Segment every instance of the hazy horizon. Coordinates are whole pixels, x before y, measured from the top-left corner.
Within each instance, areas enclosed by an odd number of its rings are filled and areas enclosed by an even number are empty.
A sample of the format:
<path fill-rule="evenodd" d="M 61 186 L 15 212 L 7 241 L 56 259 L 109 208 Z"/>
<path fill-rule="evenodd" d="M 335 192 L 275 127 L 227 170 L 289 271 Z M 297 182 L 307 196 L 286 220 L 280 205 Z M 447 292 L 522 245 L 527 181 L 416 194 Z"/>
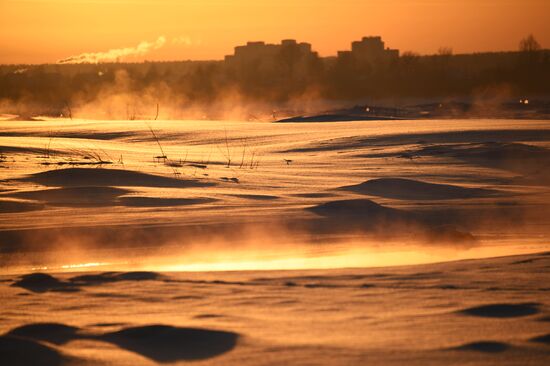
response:
<path fill-rule="evenodd" d="M 550 0 L 0 0 L 0 299 L 0 364 L 14 366 L 98 366 L 210 365 L 239 366 L 312 365 L 329 366 L 550 365 L 550 107 Z"/>
<path fill-rule="evenodd" d="M 0 64 L 32 64 L 55 63 L 63 59 L 83 54 L 141 47 L 141 52 L 126 55 L 121 61 L 218 60 L 233 52 L 234 47 L 250 41 L 262 41 L 276 43 L 288 38 L 310 43 L 321 57 L 336 55 L 337 50 L 348 50 L 351 42 L 370 35 L 382 35 L 388 47 L 425 54 L 435 54 L 440 47 L 451 48 L 456 53 L 506 51 L 517 50 L 519 41 L 528 34 L 533 34 L 545 49 L 550 42 L 550 29 L 546 17 L 550 10 L 550 3 L 541 0 L 519 1 L 425 1 L 421 0 L 376 2 L 339 1 L 336 5 L 329 1 L 265 1 L 261 3 L 243 0 L 226 3 L 214 0 L 181 2 L 169 0 L 72 1 L 62 0 L 5 0 L 0 3 L 0 11 L 4 15 L 0 30 Z"/>

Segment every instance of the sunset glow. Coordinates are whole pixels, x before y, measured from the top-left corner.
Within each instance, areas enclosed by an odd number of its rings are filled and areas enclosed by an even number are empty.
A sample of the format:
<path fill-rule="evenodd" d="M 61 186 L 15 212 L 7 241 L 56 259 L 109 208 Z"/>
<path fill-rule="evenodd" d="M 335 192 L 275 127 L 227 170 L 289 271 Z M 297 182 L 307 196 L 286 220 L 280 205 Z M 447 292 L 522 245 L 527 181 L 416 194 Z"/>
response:
<path fill-rule="evenodd" d="M 0 0 L 0 300 L 0 366 L 185 366 L 362 366 L 549 365 L 550 171 L 550 0 Z"/>
<path fill-rule="evenodd" d="M 134 46 L 145 41 L 153 42 L 160 37 L 167 37 L 166 45 L 145 55 L 141 54 L 127 58 L 128 61 L 198 59 L 221 59 L 232 52 L 234 46 L 257 40 L 276 42 L 288 38 L 309 42 L 323 56 L 335 55 L 337 50 L 348 49 L 351 41 L 366 35 L 383 35 L 390 47 L 427 54 L 436 53 L 440 47 L 450 47 L 456 52 L 516 50 L 519 40 L 527 34 L 534 33 L 543 45 L 550 45 L 550 26 L 547 19 L 550 12 L 550 3 L 545 0 L 516 1 L 512 0 L 453 1 L 447 0 L 430 1 L 418 0 L 363 1 L 347 0 L 335 2 L 328 0 L 312 1 L 270 0 L 264 1 L 242 0 L 233 1 L 203 0 L 113 0 L 2 0 L 0 4 L 0 63 L 49 63 L 88 52 L 100 52 Z"/>

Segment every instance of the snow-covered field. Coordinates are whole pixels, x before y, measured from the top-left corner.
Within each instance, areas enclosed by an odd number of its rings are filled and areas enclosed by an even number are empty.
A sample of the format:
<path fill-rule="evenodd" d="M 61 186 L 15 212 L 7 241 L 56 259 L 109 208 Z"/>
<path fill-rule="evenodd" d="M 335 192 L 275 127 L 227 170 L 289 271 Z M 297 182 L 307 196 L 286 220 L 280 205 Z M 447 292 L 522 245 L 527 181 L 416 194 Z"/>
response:
<path fill-rule="evenodd" d="M 319 123 L 273 123 L 213 121 L 91 121 L 78 120 L 4 121 L 0 130 L 0 262 L 1 268 L 0 357 L 11 365 L 148 364 L 194 361 L 198 364 L 298 364 L 302 365 L 399 364 L 546 364 L 550 359 L 549 338 L 550 296 L 548 291 L 550 210 L 550 121 L 484 120 L 378 121 Z"/>

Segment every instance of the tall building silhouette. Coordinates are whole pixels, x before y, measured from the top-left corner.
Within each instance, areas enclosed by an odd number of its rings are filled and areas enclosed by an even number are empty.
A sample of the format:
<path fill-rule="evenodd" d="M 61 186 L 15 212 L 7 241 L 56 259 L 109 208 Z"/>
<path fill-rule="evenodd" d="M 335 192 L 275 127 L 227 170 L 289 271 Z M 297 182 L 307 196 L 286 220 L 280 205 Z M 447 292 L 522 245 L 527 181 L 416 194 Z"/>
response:
<path fill-rule="evenodd" d="M 230 65 L 238 67 L 260 62 L 267 62 L 278 57 L 283 56 L 299 59 L 304 59 L 308 57 L 318 57 L 317 53 L 311 51 L 311 44 L 303 42 L 299 43 L 295 40 L 291 39 L 281 40 L 281 44 L 268 44 L 262 41 L 256 42 L 249 42 L 245 45 L 234 47 L 234 54 L 225 56 L 225 62 Z"/>
<path fill-rule="evenodd" d="M 355 41 L 351 43 L 351 51 L 338 51 L 338 58 L 347 59 L 352 59 L 360 63 L 367 63 L 371 64 L 386 63 L 399 58 L 399 50 L 395 49 L 386 48 L 385 44 L 380 36 L 371 36 L 367 37 L 363 37 L 361 41 Z"/>

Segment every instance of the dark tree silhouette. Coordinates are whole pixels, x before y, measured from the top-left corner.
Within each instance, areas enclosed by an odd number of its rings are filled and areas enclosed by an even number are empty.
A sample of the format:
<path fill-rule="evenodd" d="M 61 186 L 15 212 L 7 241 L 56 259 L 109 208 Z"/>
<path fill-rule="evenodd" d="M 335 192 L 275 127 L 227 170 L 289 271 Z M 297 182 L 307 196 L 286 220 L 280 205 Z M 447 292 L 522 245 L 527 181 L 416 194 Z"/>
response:
<path fill-rule="evenodd" d="M 519 44 L 519 48 L 520 52 L 533 52 L 541 50 L 541 46 L 539 43 L 532 34 L 529 34 L 529 35 L 522 39 Z"/>

